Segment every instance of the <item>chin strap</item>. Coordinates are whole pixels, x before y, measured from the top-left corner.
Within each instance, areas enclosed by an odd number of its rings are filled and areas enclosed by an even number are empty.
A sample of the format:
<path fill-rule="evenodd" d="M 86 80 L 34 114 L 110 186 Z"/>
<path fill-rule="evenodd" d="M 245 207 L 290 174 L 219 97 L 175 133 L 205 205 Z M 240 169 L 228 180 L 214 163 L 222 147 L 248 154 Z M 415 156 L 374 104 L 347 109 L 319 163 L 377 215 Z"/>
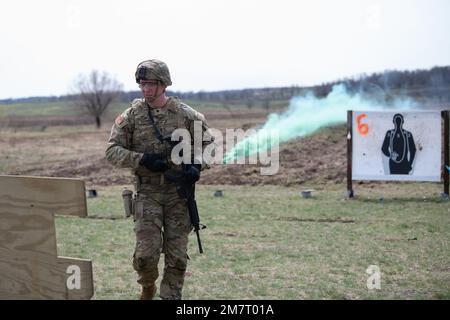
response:
<path fill-rule="evenodd" d="M 150 104 L 155 101 L 159 98 L 165 93 L 165 89 L 163 89 L 163 91 L 159 94 L 157 94 L 158 90 L 157 88 L 155 95 L 150 98 L 151 100 L 150 102 L 149 99 L 146 98 L 145 100 Z M 158 87 L 159 89 L 159 85 L 161 82 L 160 80 L 159 82 Z"/>

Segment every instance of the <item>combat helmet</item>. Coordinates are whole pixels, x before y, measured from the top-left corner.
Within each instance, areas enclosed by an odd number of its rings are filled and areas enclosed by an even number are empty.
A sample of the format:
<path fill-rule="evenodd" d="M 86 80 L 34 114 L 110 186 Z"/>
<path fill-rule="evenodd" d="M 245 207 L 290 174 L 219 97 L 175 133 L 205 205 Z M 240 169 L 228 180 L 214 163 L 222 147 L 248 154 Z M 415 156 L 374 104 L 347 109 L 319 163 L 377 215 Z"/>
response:
<path fill-rule="evenodd" d="M 158 80 L 165 84 L 164 85 L 168 86 L 172 85 L 170 74 L 167 65 L 163 62 L 159 60 L 155 59 L 150 59 L 152 60 L 147 60 L 142 62 L 138 64 L 135 74 L 136 81 L 139 85 L 140 80 Z"/>

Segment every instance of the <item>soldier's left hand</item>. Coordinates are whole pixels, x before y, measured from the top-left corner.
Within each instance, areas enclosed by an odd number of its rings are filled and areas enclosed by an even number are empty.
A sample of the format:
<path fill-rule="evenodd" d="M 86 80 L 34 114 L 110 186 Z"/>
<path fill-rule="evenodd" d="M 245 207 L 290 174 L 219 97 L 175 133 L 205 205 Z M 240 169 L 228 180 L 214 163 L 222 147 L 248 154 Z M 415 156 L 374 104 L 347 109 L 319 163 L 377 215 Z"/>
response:
<path fill-rule="evenodd" d="M 200 177 L 200 171 L 201 165 L 197 164 L 189 164 L 184 173 L 184 177 L 187 183 L 194 183 L 198 181 Z"/>
<path fill-rule="evenodd" d="M 163 172 L 168 169 L 168 166 L 162 155 L 158 154 L 155 154 L 145 153 L 142 158 L 140 162 L 140 164 L 144 166 L 150 170 L 156 172 Z"/>

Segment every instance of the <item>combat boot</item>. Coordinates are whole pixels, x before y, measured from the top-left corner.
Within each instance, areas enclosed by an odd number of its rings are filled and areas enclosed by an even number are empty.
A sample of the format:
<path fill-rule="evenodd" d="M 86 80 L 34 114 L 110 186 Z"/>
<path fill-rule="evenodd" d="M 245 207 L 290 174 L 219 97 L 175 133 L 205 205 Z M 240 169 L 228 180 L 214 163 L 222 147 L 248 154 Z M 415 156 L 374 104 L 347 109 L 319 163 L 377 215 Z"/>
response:
<path fill-rule="evenodd" d="M 154 298 L 157 289 L 155 284 L 154 283 L 148 286 L 144 286 L 142 287 L 142 291 L 140 299 L 143 300 L 151 300 Z"/>

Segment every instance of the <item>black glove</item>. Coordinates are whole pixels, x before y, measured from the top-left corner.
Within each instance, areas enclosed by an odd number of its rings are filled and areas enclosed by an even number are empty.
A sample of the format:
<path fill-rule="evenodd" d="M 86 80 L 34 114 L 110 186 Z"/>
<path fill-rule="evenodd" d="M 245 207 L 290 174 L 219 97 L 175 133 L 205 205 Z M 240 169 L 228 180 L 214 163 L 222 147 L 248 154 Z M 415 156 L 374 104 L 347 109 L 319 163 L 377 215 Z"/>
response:
<path fill-rule="evenodd" d="M 188 166 L 187 164 L 184 173 L 184 178 L 186 182 L 190 183 L 194 183 L 198 181 L 200 177 L 201 164 L 190 164 Z"/>
<path fill-rule="evenodd" d="M 156 154 L 144 153 L 143 157 L 141 159 L 139 164 L 144 166 L 148 169 L 155 172 L 163 172 L 167 170 L 168 166 L 166 162 L 161 154 Z"/>

